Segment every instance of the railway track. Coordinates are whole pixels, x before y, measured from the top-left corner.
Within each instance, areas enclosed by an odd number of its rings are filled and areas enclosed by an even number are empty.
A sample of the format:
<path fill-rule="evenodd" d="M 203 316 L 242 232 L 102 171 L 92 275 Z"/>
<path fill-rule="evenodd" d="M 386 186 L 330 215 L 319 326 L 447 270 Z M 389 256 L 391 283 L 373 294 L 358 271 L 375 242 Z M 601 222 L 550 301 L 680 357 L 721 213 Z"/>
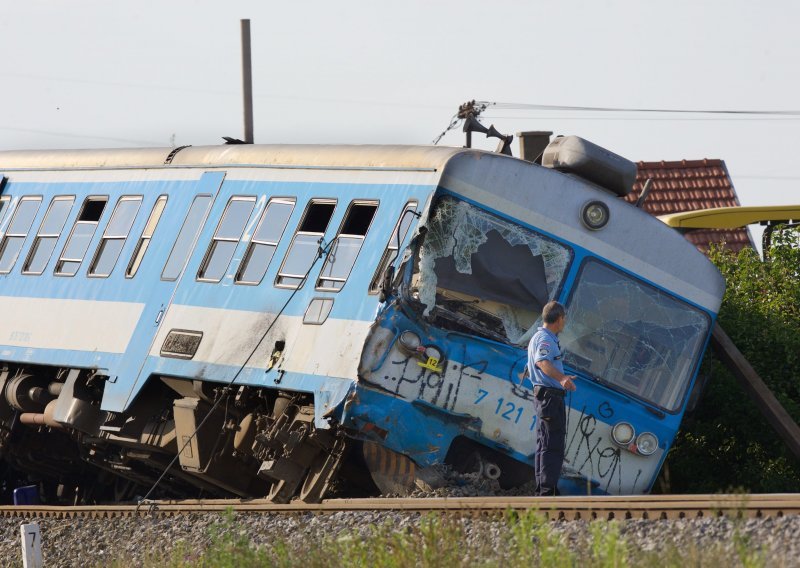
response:
<path fill-rule="evenodd" d="M 775 517 L 800 513 L 800 494 L 716 494 L 712 495 L 669 495 L 541 498 L 537 497 L 485 497 L 330 499 L 318 504 L 295 502 L 287 504 L 276 504 L 261 500 L 210 500 L 156 501 L 135 505 L 44 506 L 40 505 L 0 506 L 0 516 L 32 519 L 39 518 L 71 518 L 78 517 L 103 518 L 145 516 L 171 516 L 191 514 L 218 513 L 230 510 L 244 514 L 331 514 L 343 512 L 399 511 L 423 513 L 440 512 L 449 514 L 478 516 L 499 515 L 511 510 L 516 511 L 538 510 L 552 519 L 576 520 L 611 519 L 673 519 L 722 516 L 739 517 Z"/>

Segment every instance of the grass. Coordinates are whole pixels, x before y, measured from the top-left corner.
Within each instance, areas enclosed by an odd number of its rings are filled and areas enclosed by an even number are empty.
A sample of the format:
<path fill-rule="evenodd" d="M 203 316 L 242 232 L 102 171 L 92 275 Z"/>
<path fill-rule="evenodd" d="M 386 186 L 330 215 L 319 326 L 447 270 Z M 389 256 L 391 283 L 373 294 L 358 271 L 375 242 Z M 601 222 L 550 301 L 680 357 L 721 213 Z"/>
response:
<path fill-rule="evenodd" d="M 245 528 L 237 524 L 233 513 L 228 513 L 220 523 L 210 530 L 208 547 L 201 551 L 189 550 L 185 543 L 180 542 L 168 553 L 152 554 L 144 560 L 143 566 L 177 568 L 192 567 L 215 568 L 280 567 L 322 568 L 335 567 L 403 568 L 420 566 L 434 568 L 497 566 L 530 566 L 546 568 L 586 567 L 591 568 L 651 567 L 672 566 L 683 568 L 711 566 L 740 566 L 744 568 L 759 568 L 767 565 L 761 551 L 735 528 L 731 547 L 725 548 L 720 544 L 702 547 L 694 543 L 678 546 L 668 543 L 658 551 L 644 551 L 620 532 L 620 523 L 613 521 L 593 521 L 586 536 L 559 530 L 541 514 L 534 512 L 518 514 L 510 511 L 503 521 L 478 520 L 466 525 L 456 518 L 440 515 L 424 516 L 407 528 L 401 529 L 388 524 L 328 536 L 317 542 L 300 539 L 301 543 L 279 539 L 262 546 L 253 544 Z M 120 558 L 115 565 L 119 568 L 143 563 Z"/>

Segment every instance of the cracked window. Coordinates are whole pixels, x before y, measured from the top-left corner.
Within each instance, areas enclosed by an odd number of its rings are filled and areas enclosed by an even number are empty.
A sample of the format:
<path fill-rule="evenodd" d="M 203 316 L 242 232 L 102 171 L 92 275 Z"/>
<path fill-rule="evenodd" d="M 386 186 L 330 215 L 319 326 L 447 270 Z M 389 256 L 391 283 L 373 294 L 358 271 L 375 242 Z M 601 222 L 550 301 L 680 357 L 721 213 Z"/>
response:
<path fill-rule="evenodd" d="M 670 411 L 677 410 L 690 380 L 709 328 L 709 318 L 705 313 L 619 271 L 591 259 L 582 268 L 575 290 L 567 306 L 567 326 L 560 336 L 565 363 L 571 367 L 617 389 L 622 390 Z"/>
<path fill-rule="evenodd" d="M 527 340 L 545 303 L 556 296 L 571 260 L 570 249 L 544 236 L 451 197 L 441 199 L 431 217 L 420 249 L 413 284 L 416 288 L 416 296 L 424 306 L 424 315 L 438 320 L 444 327 L 464 329 L 500 340 L 518 343 Z"/>

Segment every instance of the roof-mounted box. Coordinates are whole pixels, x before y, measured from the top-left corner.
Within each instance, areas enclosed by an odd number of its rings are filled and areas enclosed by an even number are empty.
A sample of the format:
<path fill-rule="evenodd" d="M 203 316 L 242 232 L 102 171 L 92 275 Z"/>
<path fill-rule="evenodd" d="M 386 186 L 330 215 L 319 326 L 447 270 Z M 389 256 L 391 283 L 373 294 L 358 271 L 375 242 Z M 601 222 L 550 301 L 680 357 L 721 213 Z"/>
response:
<path fill-rule="evenodd" d="M 584 178 L 620 196 L 624 196 L 631 192 L 634 183 L 636 179 L 637 167 L 635 163 L 599 146 L 577 136 L 567 136 L 557 138 L 547 146 L 542 157 L 543 166 L 574 174 Z"/>

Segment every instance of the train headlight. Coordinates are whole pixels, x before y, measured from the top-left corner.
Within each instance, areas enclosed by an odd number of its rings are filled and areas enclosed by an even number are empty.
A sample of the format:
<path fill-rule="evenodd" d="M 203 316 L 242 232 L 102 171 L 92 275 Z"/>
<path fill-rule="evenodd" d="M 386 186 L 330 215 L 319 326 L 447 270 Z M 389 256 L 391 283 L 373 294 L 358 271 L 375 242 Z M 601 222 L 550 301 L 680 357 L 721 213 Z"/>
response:
<path fill-rule="evenodd" d="M 400 347 L 406 351 L 410 353 L 416 353 L 421 345 L 421 340 L 419 336 L 415 333 L 411 331 L 407 330 L 400 333 L 399 339 Z"/>
<path fill-rule="evenodd" d="M 656 436 L 649 432 L 644 432 L 637 437 L 636 444 L 637 452 L 642 455 L 647 456 L 651 455 L 658 449 L 658 440 Z"/>
<path fill-rule="evenodd" d="M 635 431 L 632 425 L 626 422 L 619 422 L 612 428 L 612 438 L 616 444 L 627 447 L 634 439 L 635 435 Z"/>
<path fill-rule="evenodd" d="M 610 218 L 610 214 L 608 206 L 601 201 L 593 200 L 584 204 L 581 210 L 581 221 L 589 230 L 599 230 L 606 226 Z"/>
<path fill-rule="evenodd" d="M 437 347 L 431 346 L 425 347 L 425 357 L 429 359 L 433 359 L 437 361 L 442 361 L 442 353 Z"/>

